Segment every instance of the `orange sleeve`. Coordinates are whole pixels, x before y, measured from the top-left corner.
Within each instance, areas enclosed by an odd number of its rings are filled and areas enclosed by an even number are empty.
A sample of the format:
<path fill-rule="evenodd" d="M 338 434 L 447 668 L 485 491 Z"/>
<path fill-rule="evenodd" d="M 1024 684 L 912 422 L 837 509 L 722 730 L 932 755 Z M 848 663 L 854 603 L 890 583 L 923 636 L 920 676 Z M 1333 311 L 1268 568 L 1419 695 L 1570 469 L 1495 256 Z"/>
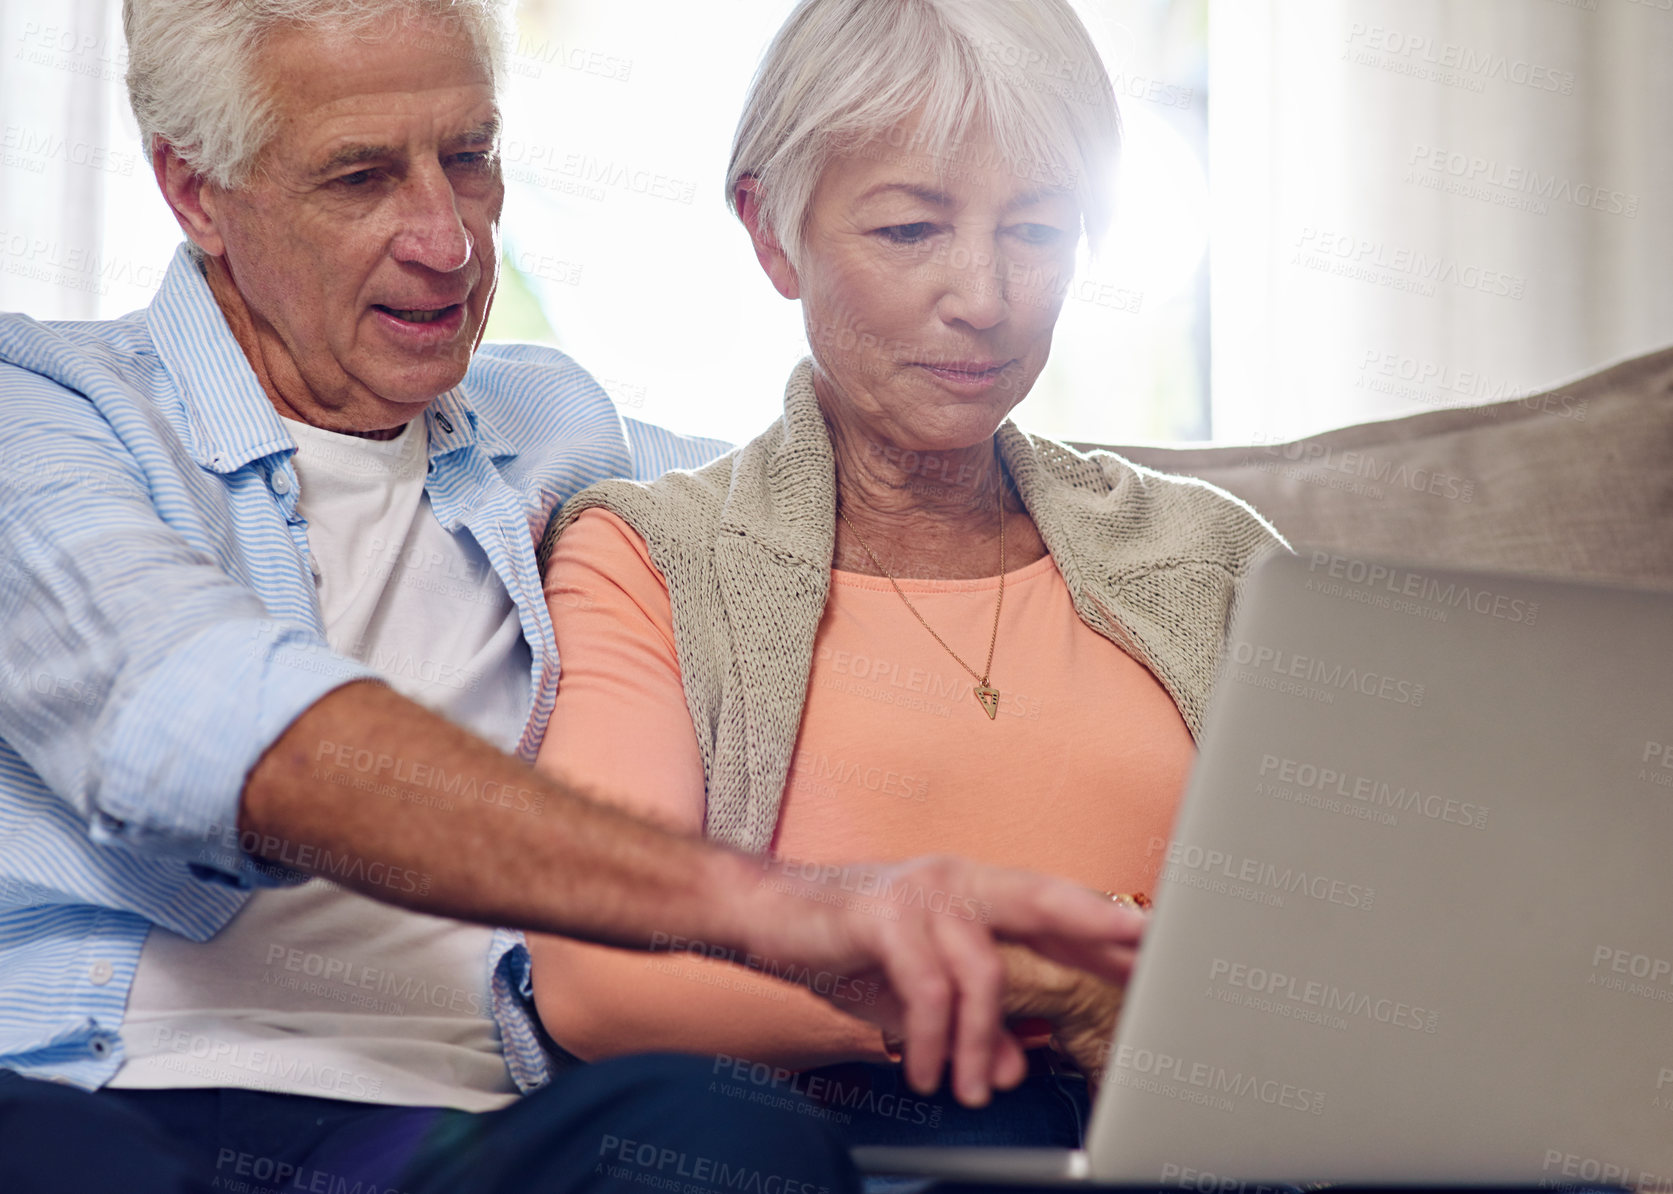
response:
<path fill-rule="evenodd" d="M 537 761 L 538 768 L 607 795 L 607 799 L 645 818 L 693 835 L 703 832 L 705 781 L 694 729 L 685 702 L 674 642 L 671 608 L 664 580 L 651 562 L 643 541 L 617 516 L 594 509 L 581 515 L 558 541 L 544 579 L 544 591 L 555 634 L 560 674 L 555 706 Z"/>
<path fill-rule="evenodd" d="M 584 788 L 591 795 L 682 833 L 703 833 L 705 786 L 700 754 L 681 684 L 667 588 L 638 535 L 613 514 L 593 509 L 581 515 L 558 541 L 544 583 L 561 669 L 555 708 L 535 766 Z M 877 1029 L 842 1013 L 812 994 L 727 963 L 677 956 L 648 956 L 548 936 L 529 936 L 537 1010 L 552 1038 L 575 1055 L 591 1061 L 630 1052 L 661 1050 L 728 1055 L 793 1068 L 887 1058 Z"/>

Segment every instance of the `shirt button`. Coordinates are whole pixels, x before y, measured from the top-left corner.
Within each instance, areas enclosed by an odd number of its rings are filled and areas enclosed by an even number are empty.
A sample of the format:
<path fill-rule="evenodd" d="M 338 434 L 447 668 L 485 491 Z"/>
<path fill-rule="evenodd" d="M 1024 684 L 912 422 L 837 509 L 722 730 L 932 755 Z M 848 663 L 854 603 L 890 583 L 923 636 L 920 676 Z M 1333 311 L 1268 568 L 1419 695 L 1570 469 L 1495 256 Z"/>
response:
<path fill-rule="evenodd" d="M 114 1045 L 112 1039 L 107 1035 L 99 1034 L 94 1036 L 89 1040 L 88 1047 L 89 1051 L 93 1056 L 101 1058 L 108 1056 L 113 1050 Z"/>
<path fill-rule="evenodd" d="M 90 981 L 95 985 L 102 986 L 107 984 L 113 976 L 113 966 L 107 961 L 102 959 L 93 963 L 89 972 Z"/>
<path fill-rule="evenodd" d="M 307 555 L 306 560 L 309 569 L 316 580 L 320 578 L 322 573 L 317 557 L 311 550 Z"/>
<path fill-rule="evenodd" d="M 288 493 L 291 487 L 288 476 L 283 471 L 272 474 L 271 481 L 271 487 L 274 492 L 282 496 Z"/>

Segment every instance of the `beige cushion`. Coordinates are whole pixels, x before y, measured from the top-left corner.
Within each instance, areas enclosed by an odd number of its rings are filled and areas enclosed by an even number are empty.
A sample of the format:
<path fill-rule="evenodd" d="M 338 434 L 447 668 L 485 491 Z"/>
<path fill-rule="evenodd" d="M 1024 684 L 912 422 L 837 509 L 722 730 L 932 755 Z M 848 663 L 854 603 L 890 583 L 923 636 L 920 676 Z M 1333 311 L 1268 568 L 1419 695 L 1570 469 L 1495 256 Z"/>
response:
<path fill-rule="evenodd" d="M 1417 562 L 1500 568 L 1673 587 L 1673 348 L 1624 362 L 1546 393 L 1485 406 L 1445 410 L 1347 427 L 1288 443 L 1214 448 L 1117 447 L 1113 450 L 1142 465 L 1203 478 L 1249 501 L 1295 544 L 1358 551 Z"/>

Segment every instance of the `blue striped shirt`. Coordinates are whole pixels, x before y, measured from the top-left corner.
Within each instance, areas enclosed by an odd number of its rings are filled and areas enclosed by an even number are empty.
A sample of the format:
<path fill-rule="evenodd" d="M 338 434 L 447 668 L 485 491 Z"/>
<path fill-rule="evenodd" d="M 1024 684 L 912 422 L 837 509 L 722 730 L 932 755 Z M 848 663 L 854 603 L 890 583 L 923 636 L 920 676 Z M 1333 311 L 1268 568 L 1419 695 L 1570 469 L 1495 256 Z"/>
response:
<path fill-rule="evenodd" d="M 242 853 L 236 829 L 241 788 L 254 763 L 296 717 L 333 688 L 377 673 L 329 650 L 319 616 L 292 458 L 295 446 L 234 339 L 200 270 L 182 246 L 150 306 L 116 321 L 47 323 L 0 313 L 0 880 L 0 1067 L 93 1089 L 108 1081 L 124 1060 L 120 1033 L 130 984 L 150 924 L 202 941 L 229 922 L 257 886 L 297 882 L 302 874 Z M 531 710 L 517 753 L 532 762 L 554 703 L 559 667 L 534 548 L 554 506 L 585 485 L 607 477 L 647 478 L 707 461 L 726 447 L 621 418 L 597 382 L 560 351 L 533 346 L 483 345 L 461 385 L 430 402 L 428 496 L 443 527 L 475 537 L 517 606 L 532 657 Z M 485 960 L 509 1072 L 522 1091 L 542 1085 L 550 1071 L 534 1025 L 528 958 L 520 933 L 500 929 Z"/>

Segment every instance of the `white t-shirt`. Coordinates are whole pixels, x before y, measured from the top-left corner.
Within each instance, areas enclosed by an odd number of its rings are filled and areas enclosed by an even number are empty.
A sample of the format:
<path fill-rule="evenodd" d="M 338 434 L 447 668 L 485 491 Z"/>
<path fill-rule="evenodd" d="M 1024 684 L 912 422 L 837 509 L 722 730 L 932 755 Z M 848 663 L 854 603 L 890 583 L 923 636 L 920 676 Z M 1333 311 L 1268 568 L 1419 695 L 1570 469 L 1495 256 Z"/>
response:
<path fill-rule="evenodd" d="M 492 929 L 409 912 L 315 879 L 298 887 L 260 890 L 215 938 L 198 944 L 154 925 L 142 950 L 123 1028 L 126 1061 L 109 1085 L 128 1088 L 243 1087 L 365 1102 L 491 1111 L 516 1099 L 492 1015 L 488 963 Z M 395 440 L 374 441 L 285 420 L 298 446 L 294 461 L 322 617 L 330 646 L 377 669 L 394 688 L 508 751 L 515 749 L 530 710 L 531 655 L 510 595 L 468 530 L 450 535 L 436 519 L 424 487 L 429 455 L 425 419 L 415 418 Z M 387 816 L 411 815 L 406 805 L 389 802 Z M 360 799 L 390 800 L 368 791 Z"/>

